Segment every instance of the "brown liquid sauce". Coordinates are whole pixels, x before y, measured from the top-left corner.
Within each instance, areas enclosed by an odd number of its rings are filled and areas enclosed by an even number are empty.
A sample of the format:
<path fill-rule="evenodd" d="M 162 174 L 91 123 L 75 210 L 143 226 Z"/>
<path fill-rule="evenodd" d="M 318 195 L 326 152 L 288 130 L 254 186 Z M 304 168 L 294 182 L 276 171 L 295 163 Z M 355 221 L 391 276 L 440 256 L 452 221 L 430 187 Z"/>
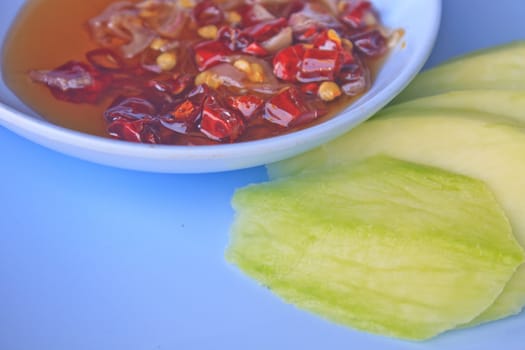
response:
<path fill-rule="evenodd" d="M 85 26 L 86 21 L 100 13 L 113 0 L 96 0 L 82 1 L 60 0 L 30 0 L 22 10 L 11 29 L 4 47 L 3 58 L 4 63 L 3 72 L 5 82 L 22 101 L 49 121 L 57 125 L 91 134 L 107 137 L 106 124 L 103 118 L 103 113 L 112 99 L 105 99 L 97 105 L 79 104 L 74 104 L 58 100 L 53 97 L 46 86 L 32 82 L 28 75 L 29 71 L 35 69 L 52 69 L 72 59 L 84 61 L 84 53 L 98 46 L 91 41 L 89 33 Z"/>
<path fill-rule="evenodd" d="M 54 98 L 45 85 L 33 82 L 28 75 L 31 70 L 53 69 L 71 60 L 85 61 L 85 53 L 99 47 L 91 38 L 86 26 L 87 21 L 101 13 L 105 8 L 116 0 L 96 0 L 82 1 L 60 0 L 29 0 L 20 13 L 9 33 L 3 49 L 3 73 L 6 84 L 22 101 L 48 121 L 67 128 L 98 136 L 109 137 L 103 114 L 116 96 L 106 96 L 95 105 L 70 103 Z M 235 142 L 254 140 L 284 134 L 314 125 L 333 117 L 357 98 L 343 95 L 335 101 L 328 103 L 329 112 L 322 117 L 305 125 L 285 128 L 266 122 L 255 123 Z M 364 61 L 370 69 L 373 80 L 384 59 Z M 215 144 L 201 135 L 196 137 L 189 135 L 194 140 L 182 140 L 181 144 Z"/>

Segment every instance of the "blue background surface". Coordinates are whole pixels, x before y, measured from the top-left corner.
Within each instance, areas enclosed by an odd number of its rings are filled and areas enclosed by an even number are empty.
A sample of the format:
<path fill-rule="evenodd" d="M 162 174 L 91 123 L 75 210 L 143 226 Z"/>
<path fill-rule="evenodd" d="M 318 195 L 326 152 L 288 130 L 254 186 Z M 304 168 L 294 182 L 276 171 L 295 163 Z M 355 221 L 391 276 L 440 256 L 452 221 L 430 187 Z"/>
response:
<path fill-rule="evenodd" d="M 0 128 L 0 350 L 83 350 L 260 349 L 487 349 L 502 348 L 509 350 L 525 349 L 525 314 L 472 329 L 450 332 L 426 343 L 411 343 L 370 335 L 334 325 L 283 303 L 269 292 L 243 276 L 222 259 L 233 212 L 228 203 L 235 188 L 267 179 L 263 167 L 226 173 L 197 175 L 162 175 L 120 170 L 89 163 L 53 152 Z M 444 0 L 442 28 L 428 67 L 437 64 L 450 57 L 476 49 L 524 38 L 525 1 Z"/>

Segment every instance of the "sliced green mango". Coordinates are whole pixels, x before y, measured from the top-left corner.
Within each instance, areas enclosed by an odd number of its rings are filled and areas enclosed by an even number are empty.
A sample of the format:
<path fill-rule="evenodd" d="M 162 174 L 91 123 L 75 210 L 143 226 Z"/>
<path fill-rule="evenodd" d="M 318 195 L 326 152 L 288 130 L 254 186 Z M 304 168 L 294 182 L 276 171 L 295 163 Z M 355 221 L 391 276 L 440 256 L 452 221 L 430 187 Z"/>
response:
<path fill-rule="evenodd" d="M 295 174 L 305 171 L 351 162 L 379 154 L 385 154 L 396 158 L 437 167 L 482 180 L 489 186 L 504 209 L 511 223 L 514 234 L 521 245 L 525 246 L 525 148 L 525 135 L 524 130 L 502 123 L 499 118 L 469 112 L 400 110 L 395 113 L 384 113 L 362 124 L 343 136 L 318 148 L 294 158 L 267 166 L 269 175 L 273 178 Z M 500 296 L 492 306 L 470 323 L 472 325 L 501 318 L 520 312 L 525 303 L 525 267 L 521 265 Z"/>
<path fill-rule="evenodd" d="M 516 126 L 525 126 L 525 90 L 488 90 L 467 90 L 453 91 L 432 96 L 419 98 L 395 105 L 385 110 L 384 113 L 401 112 L 406 112 L 407 109 L 424 109 L 428 110 L 443 109 L 459 111 L 486 113 L 491 114 L 495 116 L 507 118 L 511 121 L 514 121 Z"/>
<path fill-rule="evenodd" d="M 493 48 L 479 51 L 450 61 L 421 73 L 393 100 L 392 104 L 399 103 L 419 97 L 428 96 L 450 91 L 476 89 L 525 89 L 525 42 L 517 42 Z"/>
<path fill-rule="evenodd" d="M 227 258 L 244 272 L 272 290 L 286 301 L 336 322 L 369 332 L 409 339 L 426 339 L 471 320 L 492 303 L 523 259 L 523 252 L 514 238 L 504 213 L 491 192 L 483 182 L 434 168 L 385 157 L 375 157 L 351 165 L 305 174 L 245 188 L 236 192 L 233 202 L 236 213 Z"/>

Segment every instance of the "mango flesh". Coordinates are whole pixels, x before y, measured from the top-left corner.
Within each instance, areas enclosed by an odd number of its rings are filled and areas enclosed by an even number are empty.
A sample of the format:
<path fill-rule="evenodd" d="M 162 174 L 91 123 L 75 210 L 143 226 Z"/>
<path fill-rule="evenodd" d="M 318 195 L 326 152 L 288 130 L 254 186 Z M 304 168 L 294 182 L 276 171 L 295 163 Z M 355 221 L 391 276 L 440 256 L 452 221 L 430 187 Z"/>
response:
<path fill-rule="evenodd" d="M 469 55 L 458 58 L 421 73 L 393 100 L 392 105 L 420 97 L 433 95 L 450 91 L 478 89 L 525 89 L 525 42 L 516 42 L 491 49 L 479 51 Z"/>
<path fill-rule="evenodd" d="M 427 97 L 423 97 L 412 100 L 390 107 L 385 112 L 389 113 L 398 112 L 404 112 L 410 109 L 430 110 L 443 109 L 459 112 L 460 111 L 485 113 L 507 119 L 508 122 L 512 122 L 519 127 L 525 126 L 525 90 L 494 90 L 471 90 L 455 91 Z"/>
<path fill-rule="evenodd" d="M 281 177 L 356 161 L 379 154 L 383 154 L 413 162 L 437 167 L 484 181 L 493 192 L 509 218 L 515 237 L 521 245 L 525 246 L 525 175 L 525 133 L 521 129 L 502 123 L 500 119 L 476 113 L 445 111 L 407 111 L 401 110 L 394 113 L 383 113 L 373 119 L 362 124 L 343 136 L 318 148 L 297 157 L 267 166 L 271 178 Z M 470 323 L 472 325 L 505 317 L 520 312 L 525 303 L 525 267 L 521 265 L 494 304 Z"/>
<path fill-rule="evenodd" d="M 242 189 L 236 192 L 233 202 L 236 213 L 227 258 L 243 271 L 289 302 L 333 321 L 369 332 L 409 339 L 425 339 L 470 321 L 492 303 L 523 259 L 523 252 L 515 240 L 503 211 L 491 192 L 483 182 L 434 168 L 383 157 L 375 157 L 351 165 L 309 173 Z"/>

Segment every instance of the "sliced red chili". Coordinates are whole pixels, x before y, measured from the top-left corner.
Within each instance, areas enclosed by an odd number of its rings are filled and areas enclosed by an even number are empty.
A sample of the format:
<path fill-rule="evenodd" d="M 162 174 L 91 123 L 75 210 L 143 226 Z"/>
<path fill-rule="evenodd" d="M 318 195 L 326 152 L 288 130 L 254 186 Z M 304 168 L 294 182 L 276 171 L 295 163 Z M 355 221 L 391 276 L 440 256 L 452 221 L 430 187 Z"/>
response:
<path fill-rule="evenodd" d="M 387 39 L 383 36 L 379 30 L 376 29 L 371 31 L 360 33 L 351 37 L 355 47 L 358 51 L 367 56 L 373 58 L 381 56 L 385 54 L 387 50 Z"/>
<path fill-rule="evenodd" d="M 188 122 L 188 121 L 192 122 L 196 120 L 201 111 L 201 107 L 190 100 L 188 98 L 175 108 L 171 113 L 175 121 L 181 121 Z"/>
<path fill-rule="evenodd" d="M 213 90 L 207 85 L 198 85 L 193 88 L 188 94 L 188 98 L 193 102 L 196 104 L 201 105 L 203 104 L 206 97 L 211 96 L 216 97 L 217 94 L 215 90 Z"/>
<path fill-rule="evenodd" d="M 242 96 L 232 96 L 228 97 L 227 101 L 228 105 L 236 110 L 242 114 L 245 118 L 249 120 L 253 118 L 258 110 L 262 107 L 264 103 L 263 99 L 257 96 L 253 95 L 246 95 Z"/>
<path fill-rule="evenodd" d="M 117 120 L 110 123 L 107 128 L 109 135 L 115 138 L 127 141 L 134 142 L 141 142 L 140 130 L 142 129 L 142 125 L 139 120 L 139 123 L 135 123 L 123 120 Z"/>
<path fill-rule="evenodd" d="M 179 74 L 174 76 L 170 79 L 162 80 L 157 80 L 153 79 L 148 82 L 148 86 L 159 92 L 169 94 L 175 96 L 179 95 L 187 91 L 192 87 L 194 82 L 194 78 L 189 74 Z"/>
<path fill-rule="evenodd" d="M 300 92 L 295 87 L 291 87 L 273 96 L 265 105 L 264 118 L 273 123 L 285 127 L 289 126 L 299 119 L 310 113 Z"/>
<path fill-rule="evenodd" d="M 131 142 L 156 144 L 161 143 L 161 139 L 159 135 L 158 122 L 151 119 L 141 119 L 136 121 L 117 120 L 109 124 L 107 130 L 110 136 L 119 139 Z"/>
<path fill-rule="evenodd" d="M 211 0 L 203 0 L 205 1 L 198 2 L 193 9 L 193 16 L 195 20 L 199 26 L 214 24 L 220 24 L 224 19 L 224 14 L 217 4 L 216 4 Z"/>
<path fill-rule="evenodd" d="M 219 63 L 228 61 L 228 57 L 232 55 L 233 51 L 229 48 L 221 41 L 215 40 L 211 41 L 206 41 L 198 44 L 194 47 L 195 55 L 195 60 L 200 71 L 202 71 L 215 65 Z"/>
<path fill-rule="evenodd" d="M 250 54 L 254 56 L 265 56 L 269 54 L 268 51 L 259 44 L 257 42 L 253 42 L 246 47 L 241 51 L 244 53 Z"/>
<path fill-rule="evenodd" d="M 319 88 L 320 84 L 318 83 L 309 83 L 305 84 L 302 84 L 301 87 L 301 91 L 306 94 L 314 96 L 317 95 Z"/>
<path fill-rule="evenodd" d="M 343 13 L 340 18 L 342 22 L 346 24 L 352 29 L 362 29 L 367 26 L 366 17 L 371 15 L 375 16 L 372 5 L 369 1 L 365 0 L 354 0 L 349 2 L 348 1 Z"/>
<path fill-rule="evenodd" d="M 279 15 L 286 18 L 289 18 L 293 13 L 301 11 L 304 8 L 305 4 L 303 1 L 297 0 L 291 0 L 293 1 L 288 1 L 285 7 L 280 11 L 279 10 Z"/>
<path fill-rule="evenodd" d="M 343 50 L 341 40 L 338 33 L 333 30 L 325 30 L 317 34 L 313 42 L 314 47 L 318 49 L 325 50 Z"/>
<path fill-rule="evenodd" d="M 50 71 L 31 71 L 30 76 L 34 81 L 46 84 L 55 98 L 74 103 L 87 103 L 94 104 L 99 100 L 106 88 L 108 88 L 112 80 L 112 76 L 98 71 L 91 66 L 85 63 L 74 61 L 70 61 Z"/>
<path fill-rule="evenodd" d="M 164 127 L 180 134 L 186 134 L 191 131 L 197 131 L 197 123 L 201 117 L 202 109 L 202 105 L 201 101 L 189 99 L 186 99 L 170 110 L 168 115 L 165 115 L 161 118 L 161 122 Z"/>
<path fill-rule="evenodd" d="M 284 28 L 287 26 L 287 20 L 281 17 L 272 20 L 268 20 L 254 25 L 246 28 L 243 30 L 243 34 L 253 39 L 258 42 L 264 41 L 272 37 L 280 32 Z"/>
<path fill-rule="evenodd" d="M 355 60 L 353 64 L 347 65 L 341 72 L 338 78 L 338 82 L 342 90 L 346 95 L 351 96 L 357 96 L 365 92 L 369 87 L 371 83 L 370 72 L 368 68 L 359 60 Z"/>
<path fill-rule="evenodd" d="M 299 70 L 302 63 L 303 58 L 305 50 L 303 45 L 299 44 L 283 49 L 276 54 L 273 60 L 273 64 L 274 68 L 273 71 L 275 76 L 280 79 L 287 81 L 293 82 L 297 80 L 297 75 Z"/>
<path fill-rule="evenodd" d="M 242 33 L 240 29 L 229 27 L 231 26 L 224 26 L 219 29 L 217 36 L 217 40 L 225 44 L 227 48 L 231 51 L 238 51 L 243 49 L 247 47 L 252 41 L 252 40 Z"/>
<path fill-rule="evenodd" d="M 319 32 L 319 29 L 315 26 L 311 26 L 303 32 L 294 34 L 297 41 L 307 43 L 311 43 L 315 38 Z"/>
<path fill-rule="evenodd" d="M 218 103 L 217 99 L 209 95 L 204 102 L 203 107 L 202 116 L 199 127 L 201 132 L 211 139 L 216 141 L 225 142 L 234 142 L 241 134 L 244 129 L 244 124 L 242 118 L 237 113 L 222 106 Z"/>
<path fill-rule="evenodd" d="M 125 63 L 123 59 L 116 53 L 114 51 L 107 48 L 98 48 L 90 51 L 86 53 L 86 58 L 91 65 L 100 70 L 113 71 L 120 71 L 125 68 Z"/>
<path fill-rule="evenodd" d="M 156 114 L 156 107 L 149 101 L 140 97 L 126 97 L 120 96 L 112 104 L 112 106 L 105 111 L 104 116 L 107 121 L 112 122 L 110 121 L 123 120 L 132 121 L 140 119 L 151 118 Z"/>
<path fill-rule="evenodd" d="M 151 80 L 146 83 L 148 88 L 144 90 L 140 93 L 140 97 L 141 97 L 147 100 L 157 107 L 157 112 L 161 113 L 166 113 L 170 110 L 172 105 L 179 100 L 171 93 L 173 81 L 169 80 Z"/>
<path fill-rule="evenodd" d="M 177 76 L 172 80 L 170 82 L 170 87 L 171 91 L 170 92 L 175 95 L 179 95 L 187 91 L 188 89 L 192 87 L 194 83 L 194 79 L 192 75 L 184 73 Z"/>
<path fill-rule="evenodd" d="M 242 6 L 237 10 L 240 14 L 242 19 L 241 23 L 243 27 L 248 27 L 261 22 L 269 20 L 275 19 L 275 16 L 270 13 L 265 7 L 260 4 L 256 4 L 250 5 L 246 5 Z"/>
<path fill-rule="evenodd" d="M 334 50 L 322 50 L 314 48 L 306 49 L 303 56 L 300 68 L 297 75 L 297 80 L 304 83 L 334 80 L 340 69 L 341 65 L 339 52 Z"/>

